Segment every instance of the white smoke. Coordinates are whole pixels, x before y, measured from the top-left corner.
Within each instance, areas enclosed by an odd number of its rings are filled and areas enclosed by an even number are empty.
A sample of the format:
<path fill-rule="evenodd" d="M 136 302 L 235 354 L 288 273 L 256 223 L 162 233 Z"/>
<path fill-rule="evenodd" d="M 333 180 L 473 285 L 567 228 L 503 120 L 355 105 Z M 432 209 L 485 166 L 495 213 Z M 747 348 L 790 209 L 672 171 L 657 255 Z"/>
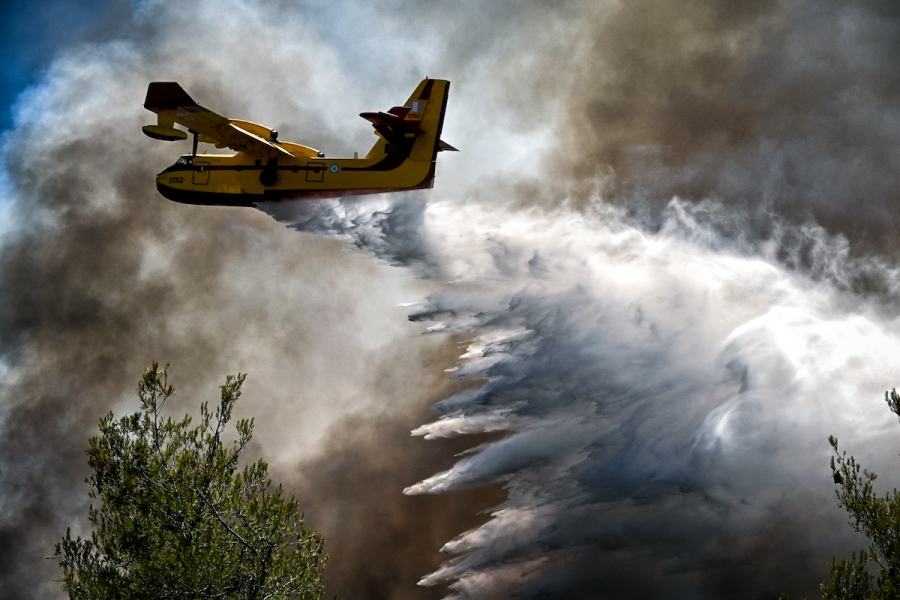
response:
<path fill-rule="evenodd" d="M 454 376 L 484 383 L 435 405 L 442 416 L 412 432 L 427 439 L 506 430 L 507 436 L 467 453 L 450 469 L 407 487 L 405 494 L 441 493 L 493 482 L 505 482 L 508 498 L 487 523 L 448 542 L 442 551 L 459 555 L 420 582 L 426 586 L 450 582 L 456 598 L 491 598 L 516 590 L 528 597 L 590 597 L 604 589 L 613 597 L 633 597 L 637 584 L 626 580 L 641 572 L 644 597 L 708 597 L 742 564 L 772 575 L 749 595 L 777 585 L 784 553 L 800 552 L 805 566 L 823 570 L 828 559 L 853 543 L 834 500 L 828 465 L 828 435 L 834 434 L 889 478 L 899 473 L 888 461 L 900 450 L 893 421 L 879 398 L 900 380 L 900 329 L 883 305 L 849 302 L 841 241 L 809 228 L 820 249 L 814 269 L 793 272 L 773 257 L 774 242 L 752 247 L 725 239 L 676 199 L 656 232 L 640 227 L 599 201 L 589 213 L 508 209 L 500 205 L 371 201 L 285 205 L 263 208 L 300 229 L 342 235 L 364 251 L 449 283 L 409 318 L 431 324 L 429 331 L 469 341 Z"/>

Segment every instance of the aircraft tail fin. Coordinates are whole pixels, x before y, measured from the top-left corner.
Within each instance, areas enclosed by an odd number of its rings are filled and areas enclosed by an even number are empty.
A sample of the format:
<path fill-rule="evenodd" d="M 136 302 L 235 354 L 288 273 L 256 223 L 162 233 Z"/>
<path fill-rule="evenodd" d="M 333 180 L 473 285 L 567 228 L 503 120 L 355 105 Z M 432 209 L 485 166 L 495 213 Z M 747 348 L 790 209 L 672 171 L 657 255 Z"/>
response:
<path fill-rule="evenodd" d="M 420 83 L 404 105 L 391 108 L 388 112 L 368 113 L 361 113 L 361 117 L 372 122 L 379 139 L 368 153 L 367 158 L 382 158 L 385 154 L 400 153 L 412 160 L 434 162 L 439 151 L 456 151 L 456 149 L 440 139 L 449 91 L 450 81 L 426 78 Z"/>

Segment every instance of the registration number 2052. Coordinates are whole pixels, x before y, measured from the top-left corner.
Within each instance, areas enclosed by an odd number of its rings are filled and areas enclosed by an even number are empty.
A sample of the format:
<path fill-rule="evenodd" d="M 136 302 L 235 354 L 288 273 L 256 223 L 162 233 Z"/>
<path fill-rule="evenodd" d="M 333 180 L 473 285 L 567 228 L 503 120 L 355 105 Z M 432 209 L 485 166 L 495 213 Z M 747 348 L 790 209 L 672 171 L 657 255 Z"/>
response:
<path fill-rule="evenodd" d="M 182 177 L 170 177 L 168 183 L 173 184 L 173 183 L 178 184 L 182 184 L 184 178 Z"/>

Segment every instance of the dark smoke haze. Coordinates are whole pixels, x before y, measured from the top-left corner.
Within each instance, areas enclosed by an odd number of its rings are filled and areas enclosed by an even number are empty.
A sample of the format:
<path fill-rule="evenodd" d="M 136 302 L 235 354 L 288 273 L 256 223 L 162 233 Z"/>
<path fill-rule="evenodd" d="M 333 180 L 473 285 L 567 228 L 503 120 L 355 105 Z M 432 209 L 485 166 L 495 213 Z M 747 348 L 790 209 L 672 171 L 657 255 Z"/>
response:
<path fill-rule="evenodd" d="M 256 446 L 328 541 L 328 590 L 348 598 L 438 598 L 450 592 L 463 598 L 544 597 L 591 598 L 747 598 L 813 595 L 831 557 L 859 548 L 832 496 L 826 438 L 831 433 L 888 481 L 897 481 L 898 433 L 879 397 L 900 382 L 897 271 L 900 152 L 900 9 L 888 1 L 443 2 L 394 0 L 374 5 L 352 2 L 139 2 L 57 56 L 39 83 L 19 98 L 15 125 L 2 140 L 9 191 L 0 259 L 0 587 L 7 598 L 59 598 L 55 564 L 44 559 L 67 527 L 86 533 L 85 447 L 103 413 L 134 411 L 134 383 L 151 360 L 168 361 L 185 412 L 212 396 L 225 373 L 249 372 L 241 414 L 257 417 Z M 153 117 L 141 108 L 147 81 L 176 79 L 203 104 L 226 115 L 258 121 L 334 156 L 368 148 L 372 134 L 356 113 L 395 106 L 426 75 L 453 81 L 444 138 L 464 152 L 440 158 L 435 191 L 407 196 L 262 207 L 264 211 L 187 207 L 166 202 L 154 191 L 153 176 L 188 148 L 152 142 L 138 132 Z"/>

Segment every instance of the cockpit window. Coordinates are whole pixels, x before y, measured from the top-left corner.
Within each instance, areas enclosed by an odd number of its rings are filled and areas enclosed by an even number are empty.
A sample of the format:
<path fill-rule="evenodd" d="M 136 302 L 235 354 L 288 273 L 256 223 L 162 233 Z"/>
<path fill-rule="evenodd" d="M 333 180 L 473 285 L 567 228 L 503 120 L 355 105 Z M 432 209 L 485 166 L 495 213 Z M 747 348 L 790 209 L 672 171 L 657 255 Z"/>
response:
<path fill-rule="evenodd" d="M 178 165 L 192 165 L 194 159 L 190 156 L 181 156 L 176 163 Z"/>

